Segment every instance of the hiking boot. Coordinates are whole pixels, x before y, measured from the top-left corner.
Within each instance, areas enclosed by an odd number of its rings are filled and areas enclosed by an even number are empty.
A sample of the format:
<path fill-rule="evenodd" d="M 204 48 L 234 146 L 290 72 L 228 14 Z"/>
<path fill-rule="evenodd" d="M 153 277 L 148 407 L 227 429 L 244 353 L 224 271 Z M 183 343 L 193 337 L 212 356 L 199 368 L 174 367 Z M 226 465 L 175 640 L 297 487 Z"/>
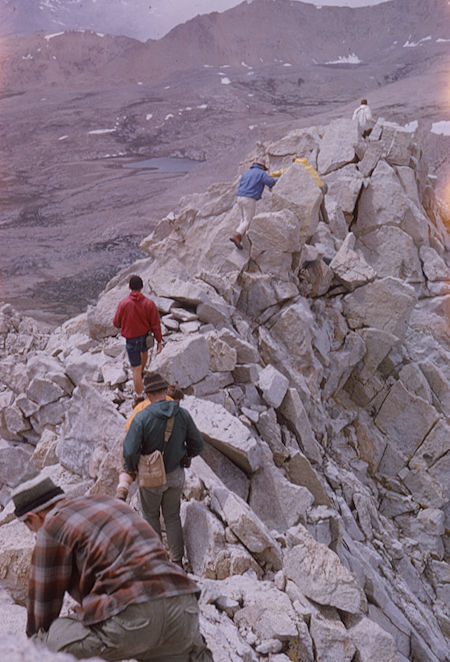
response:
<path fill-rule="evenodd" d="M 238 233 L 237 233 L 228 238 L 233 242 L 237 249 L 238 248 L 240 250 L 244 249 L 241 243 L 242 235 Z"/>
<path fill-rule="evenodd" d="M 119 486 L 116 491 L 115 498 L 120 499 L 118 500 L 126 501 L 128 494 L 129 491 L 127 487 L 123 486 Z"/>

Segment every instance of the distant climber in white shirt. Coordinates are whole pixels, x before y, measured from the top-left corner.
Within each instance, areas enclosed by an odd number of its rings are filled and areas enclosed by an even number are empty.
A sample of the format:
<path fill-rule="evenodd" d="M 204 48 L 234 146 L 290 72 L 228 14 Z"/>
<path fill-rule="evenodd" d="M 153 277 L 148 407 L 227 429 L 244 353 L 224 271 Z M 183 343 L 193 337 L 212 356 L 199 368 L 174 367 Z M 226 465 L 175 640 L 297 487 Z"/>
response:
<path fill-rule="evenodd" d="M 363 138 L 367 137 L 371 132 L 373 125 L 373 119 L 371 110 L 368 104 L 367 99 L 362 99 L 360 105 L 354 112 L 352 118 L 353 120 L 357 120 L 358 124 L 359 130 Z"/>

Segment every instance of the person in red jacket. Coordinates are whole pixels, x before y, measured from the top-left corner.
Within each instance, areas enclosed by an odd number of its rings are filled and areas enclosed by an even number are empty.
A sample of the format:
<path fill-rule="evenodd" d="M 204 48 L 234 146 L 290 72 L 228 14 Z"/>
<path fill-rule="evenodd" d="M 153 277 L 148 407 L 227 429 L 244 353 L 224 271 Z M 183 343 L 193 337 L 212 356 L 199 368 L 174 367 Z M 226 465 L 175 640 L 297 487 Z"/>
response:
<path fill-rule="evenodd" d="M 143 282 L 140 276 L 134 274 L 129 281 L 130 295 L 119 302 L 113 321 L 114 326 L 121 329 L 121 334 L 126 340 L 126 349 L 132 370 L 135 393 L 135 402 L 143 399 L 143 374 L 148 358 L 148 351 L 146 343 L 146 336 L 151 331 L 157 343 L 157 353 L 162 350 L 162 339 L 160 319 L 155 303 L 142 294 Z"/>

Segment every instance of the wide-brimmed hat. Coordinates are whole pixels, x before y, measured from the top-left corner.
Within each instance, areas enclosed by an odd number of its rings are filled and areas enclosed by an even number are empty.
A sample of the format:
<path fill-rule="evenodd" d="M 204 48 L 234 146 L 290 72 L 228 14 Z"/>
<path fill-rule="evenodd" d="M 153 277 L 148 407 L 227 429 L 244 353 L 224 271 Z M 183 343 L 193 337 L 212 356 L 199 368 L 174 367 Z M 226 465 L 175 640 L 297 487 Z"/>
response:
<path fill-rule="evenodd" d="M 27 513 L 32 512 L 37 513 L 53 504 L 66 496 L 63 490 L 54 484 L 51 478 L 39 474 L 32 479 L 18 486 L 12 494 L 12 498 L 15 505 L 15 514 L 18 519 L 25 519 Z"/>
<path fill-rule="evenodd" d="M 165 380 L 160 374 L 155 372 L 156 373 L 149 373 L 145 375 L 143 383 L 145 393 L 151 393 L 155 392 L 162 391 L 168 388 L 169 384 Z"/>

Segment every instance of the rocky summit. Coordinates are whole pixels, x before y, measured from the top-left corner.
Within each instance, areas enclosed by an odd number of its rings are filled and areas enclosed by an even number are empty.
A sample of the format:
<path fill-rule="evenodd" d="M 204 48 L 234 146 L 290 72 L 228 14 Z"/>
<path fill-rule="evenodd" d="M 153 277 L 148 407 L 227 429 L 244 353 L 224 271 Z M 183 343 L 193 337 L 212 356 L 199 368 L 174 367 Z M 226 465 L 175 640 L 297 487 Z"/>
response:
<path fill-rule="evenodd" d="M 201 586 L 201 627 L 217 662 L 445 662 L 448 658 L 450 578 L 449 567 L 449 403 L 449 239 L 421 150 L 411 132 L 380 117 L 368 139 L 360 139 L 355 123 L 348 119 L 292 131 L 277 141 L 258 143 L 242 167 L 265 157 L 270 171 L 284 170 L 272 191 L 265 191 L 240 252 L 228 241 L 237 224 L 236 181 L 215 183 L 206 192 L 185 196 L 140 245 L 146 255 L 111 280 L 96 305 L 52 331 L 6 304 L 0 309 L 1 359 L 0 578 L 13 601 L 23 606 L 33 537 L 12 515 L 11 489 L 38 470 L 44 470 L 70 494 L 115 494 L 125 419 L 131 413 L 132 383 L 123 340 L 112 325 L 112 316 L 132 273 L 140 273 L 161 314 L 165 344 L 150 366 L 172 382 L 177 381 L 187 394 L 184 402 L 207 441 L 205 451 L 188 469 L 182 508 L 188 568 Z M 0 640 L 10 662 L 71 659 L 37 650 L 21 633 L 22 621 L 18 615 Z M 324 214 L 320 209 L 322 195 L 313 177 L 292 159 L 305 155 L 327 185 Z M 138 509 L 136 493 L 130 503 Z"/>

